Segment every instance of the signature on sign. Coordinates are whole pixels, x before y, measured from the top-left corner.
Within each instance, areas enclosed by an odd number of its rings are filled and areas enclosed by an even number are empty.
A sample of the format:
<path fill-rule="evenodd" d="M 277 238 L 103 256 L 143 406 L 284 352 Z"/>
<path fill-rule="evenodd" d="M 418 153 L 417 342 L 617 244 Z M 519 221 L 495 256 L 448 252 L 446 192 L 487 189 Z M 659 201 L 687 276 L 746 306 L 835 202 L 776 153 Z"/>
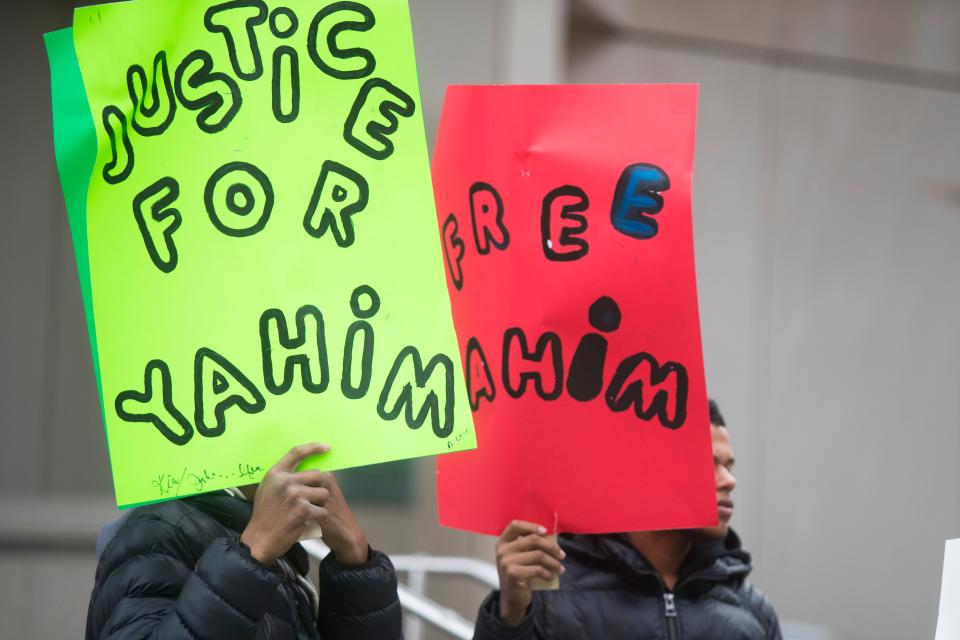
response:
<path fill-rule="evenodd" d="M 448 438 L 447 443 L 448 450 L 453 449 L 461 440 L 469 435 L 469 430 L 464 430 Z"/>
<path fill-rule="evenodd" d="M 184 489 L 191 493 L 203 492 L 209 482 L 217 480 L 235 480 L 239 484 L 250 483 L 258 473 L 264 471 L 263 467 L 240 462 L 231 470 L 213 470 L 206 468 L 192 470 L 186 467 L 178 474 L 161 474 L 151 481 L 151 485 L 156 488 L 161 496 L 179 496 Z"/>

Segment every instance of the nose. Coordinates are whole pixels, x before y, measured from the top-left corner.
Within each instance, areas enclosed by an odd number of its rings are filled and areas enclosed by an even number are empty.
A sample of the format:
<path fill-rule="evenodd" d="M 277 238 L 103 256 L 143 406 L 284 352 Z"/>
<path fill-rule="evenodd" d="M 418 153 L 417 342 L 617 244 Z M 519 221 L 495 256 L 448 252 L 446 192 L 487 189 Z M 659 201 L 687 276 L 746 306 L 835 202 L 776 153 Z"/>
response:
<path fill-rule="evenodd" d="M 725 466 L 720 465 L 717 474 L 716 482 L 718 491 L 721 492 L 731 493 L 735 489 L 737 482 L 733 472 Z"/>

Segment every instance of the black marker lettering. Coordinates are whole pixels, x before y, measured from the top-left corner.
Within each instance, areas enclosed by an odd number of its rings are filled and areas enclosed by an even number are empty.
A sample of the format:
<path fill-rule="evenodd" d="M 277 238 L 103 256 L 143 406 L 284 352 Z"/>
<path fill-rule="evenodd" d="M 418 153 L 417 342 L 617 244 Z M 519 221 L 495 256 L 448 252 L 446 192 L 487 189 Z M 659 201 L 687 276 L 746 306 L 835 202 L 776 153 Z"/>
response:
<path fill-rule="evenodd" d="M 179 197 L 179 185 L 176 180 L 165 176 L 139 193 L 133 201 L 133 212 L 149 256 L 156 267 L 164 273 L 171 273 L 178 265 L 178 252 L 172 237 L 182 223 L 182 216 L 179 210 L 172 207 Z"/>
<path fill-rule="evenodd" d="M 503 383 L 507 393 L 514 398 L 519 398 L 525 393 L 528 382 L 533 381 L 536 394 L 544 400 L 553 400 L 559 397 L 563 389 L 563 368 L 561 338 L 553 332 L 547 332 L 541 335 L 533 352 L 529 350 L 526 336 L 520 328 L 510 328 L 504 334 L 502 365 Z M 515 383 L 515 374 L 519 374 Z"/>
<path fill-rule="evenodd" d="M 383 79 L 374 78 L 365 82 L 361 88 L 344 126 L 344 139 L 357 150 L 376 160 L 384 160 L 393 154 L 394 146 L 389 136 L 396 132 L 399 126 L 398 116 L 408 118 L 414 115 L 416 106 L 412 98 L 400 89 Z"/>
<path fill-rule="evenodd" d="M 207 30 L 212 33 L 219 33 L 223 35 L 234 72 L 240 78 L 247 81 L 258 79 L 263 74 L 263 64 L 255 31 L 255 27 L 264 23 L 267 18 L 267 6 L 262 0 L 233 0 L 210 7 L 205 14 L 204 23 Z"/>
<path fill-rule="evenodd" d="M 270 309 L 262 314 L 259 326 L 265 387 L 275 395 L 286 393 L 293 385 L 295 367 L 300 367 L 301 379 L 304 389 L 315 394 L 325 392 L 329 381 L 329 372 L 323 315 L 315 306 L 305 305 L 296 312 L 296 334 L 291 337 L 285 315 L 278 309 Z M 282 365 L 282 372 L 278 375 L 278 369 Z"/>
<path fill-rule="evenodd" d="M 496 398 L 496 389 L 487 359 L 477 338 L 471 337 L 468 342 L 466 353 L 466 378 L 469 402 L 473 412 L 479 409 L 481 398 L 485 398 L 492 403 Z"/>
<path fill-rule="evenodd" d="M 148 85 L 146 71 L 139 65 L 133 65 L 128 69 L 127 78 L 128 93 L 133 106 L 132 127 L 141 136 L 156 136 L 165 132 L 174 119 L 177 101 L 175 96 L 174 85 L 171 79 L 166 51 L 159 51 L 155 57 L 152 77 Z"/>
<path fill-rule="evenodd" d="M 300 107 L 300 76 L 298 52 L 292 47 L 284 45 L 277 48 L 273 54 L 272 77 L 272 107 L 275 118 L 282 123 L 294 122 L 298 116 Z M 285 7 L 278 7 L 270 13 L 270 31 L 277 39 L 286 39 L 292 37 L 297 31 L 299 23 L 295 12 Z"/>
<path fill-rule="evenodd" d="M 603 385 L 603 375 L 608 346 L 608 340 L 599 333 L 589 333 L 582 338 L 572 358 L 567 377 L 567 390 L 570 396 L 581 402 L 594 399 L 601 393 Z M 592 304 L 589 311 L 589 319 L 591 326 L 600 331 L 608 333 L 618 330 L 621 320 L 621 314 L 617 303 L 605 295 Z"/>
<path fill-rule="evenodd" d="M 287 123 L 295 121 L 298 116 L 300 107 L 300 83 L 299 60 L 297 51 L 289 46 L 279 46 L 273 54 L 272 86 L 272 107 L 274 116 L 278 122 Z"/>
<path fill-rule="evenodd" d="M 102 174 L 105 181 L 109 184 L 118 184 L 126 180 L 130 175 L 134 166 L 134 151 L 130 140 L 127 117 L 117 106 L 110 105 L 104 108 L 102 116 L 103 124 L 111 145 L 111 160 L 105 164 Z"/>
<path fill-rule="evenodd" d="M 238 113 L 242 104 L 242 96 L 237 82 L 226 73 L 214 72 L 212 56 L 207 51 L 197 50 L 186 56 L 176 70 L 175 87 L 178 99 L 185 108 L 198 112 L 196 120 L 199 128 L 204 132 L 212 134 L 224 130 Z"/>
<path fill-rule="evenodd" d="M 541 216 L 541 238 L 544 255 L 548 260 L 561 262 L 574 261 L 587 255 L 589 248 L 587 242 L 579 236 L 587 229 L 587 218 L 579 214 L 589 209 L 589 201 L 585 192 L 578 187 L 568 185 L 553 190 L 544 198 Z M 573 224 L 563 224 L 558 237 L 554 233 L 553 223 L 554 211 L 559 203 L 560 208 L 559 219 Z"/>
<path fill-rule="evenodd" d="M 464 243 L 458 236 L 458 223 L 455 216 L 452 212 L 446 219 L 442 229 L 443 251 L 448 272 L 455 287 L 458 291 L 463 289 L 463 273 L 461 265 L 462 260 L 465 254 L 465 247 Z"/>
<path fill-rule="evenodd" d="M 662 368 L 653 356 L 646 353 L 639 353 L 625 359 L 618 367 L 606 393 L 606 403 L 611 410 L 617 412 L 625 411 L 633 404 L 636 417 L 645 420 L 658 419 L 663 426 L 672 429 L 677 429 L 684 425 L 687 410 L 688 380 L 686 369 L 680 363 L 668 362 Z"/>
<path fill-rule="evenodd" d="M 304 219 L 303 225 L 308 234 L 319 239 L 330 229 L 336 243 L 341 247 L 349 247 L 355 242 L 355 232 L 352 219 L 353 215 L 362 211 L 368 203 L 369 193 L 367 182 L 360 174 L 345 166 L 330 159 L 324 163 Z"/>
<path fill-rule="evenodd" d="M 351 297 L 350 307 L 357 320 L 349 326 L 344 347 L 341 383 L 341 390 L 344 396 L 351 399 L 358 399 L 364 397 L 369 389 L 373 371 L 372 367 L 375 336 L 373 328 L 367 320 L 373 318 L 380 309 L 379 295 L 371 286 L 363 285 L 355 289 Z M 354 364 L 358 345 L 360 350 L 360 378 L 357 384 L 353 382 L 355 366 Z"/>
<path fill-rule="evenodd" d="M 194 432 L 193 426 L 173 404 L 171 375 L 168 365 L 160 360 L 152 360 L 145 366 L 144 381 L 144 392 L 125 391 L 117 395 L 115 402 L 115 410 L 120 419 L 133 423 L 148 423 L 153 425 L 167 440 L 175 445 L 182 446 L 186 444 L 192 439 Z"/>
<path fill-rule="evenodd" d="M 450 358 L 442 354 L 435 355 L 424 368 L 419 352 L 413 346 L 407 346 L 399 353 L 387 377 L 377 405 L 378 415 L 385 420 L 394 420 L 403 412 L 406 425 L 412 429 L 420 429 L 429 415 L 434 433 L 437 437 L 444 438 L 452 433 L 454 426 L 454 367 Z M 414 416 L 414 405 L 413 388 L 429 389 L 419 410 Z M 439 381 L 428 387 L 436 372 L 441 376 Z M 440 397 L 441 393 L 443 397 L 442 404 Z M 395 390 L 400 387 L 399 393 Z"/>
<path fill-rule="evenodd" d="M 477 182 L 471 186 L 469 191 L 472 226 L 476 249 L 480 255 L 489 254 L 491 245 L 502 251 L 509 246 L 510 238 L 508 230 L 503 224 L 504 206 L 501 196 L 492 185 L 482 182 Z"/>
<path fill-rule="evenodd" d="M 299 21 L 295 12 L 287 7 L 276 7 L 270 14 L 269 18 L 270 22 L 269 24 L 271 32 L 277 39 L 287 39 L 293 36 L 297 32 L 299 25 Z"/>
<path fill-rule="evenodd" d="M 254 165 L 243 162 L 231 162 L 219 168 L 208 181 L 204 193 L 205 206 L 210 220 L 219 231 L 233 237 L 244 237 L 256 234 L 266 226 L 272 211 L 275 198 L 272 186 L 266 175 Z"/>
<path fill-rule="evenodd" d="M 235 405 L 248 415 L 262 412 L 266 406 L 264 397 L 248 378 L 232 363 L 225 357 L 208 348 L 202 348 L 197 351 L 194 362 L 194 383 L 195 419 L 197 431 L 204 437 L 216 437 L 222 435 L 226 428 L 225 412 Z"/>
<path fill-rule="evenodd" d="M 376 63 L 374 56 L 369 50 L 362 48 L 341 49 L 336 40 L 342 31 L 366 32 L 373 28 L 376 22 L 373 12 L 366 6 L 358 2 L 343 1 L 330 4 L 319 11 L 311 22 L 307 42 L 309 55 L 316 66 L 326 74 L 334 78 L 344 80 L 364 78 L 374 71 Z M 359 18 L 351 20 L 351 16 Z"/>

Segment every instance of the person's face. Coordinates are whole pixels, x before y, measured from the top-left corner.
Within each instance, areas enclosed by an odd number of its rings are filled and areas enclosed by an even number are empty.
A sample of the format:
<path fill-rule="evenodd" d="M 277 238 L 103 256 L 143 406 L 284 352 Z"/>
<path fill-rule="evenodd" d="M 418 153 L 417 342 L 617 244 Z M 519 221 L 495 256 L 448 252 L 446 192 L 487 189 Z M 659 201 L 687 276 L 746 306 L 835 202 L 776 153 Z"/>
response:
<path fill-rule="evenodd" d="M 717 526 L 698 530 L 698 534 L 713 538 L 725 538 L 728 532 L 729 524 L 733 514 L 734 506 L 731 495 L 736 486 L 736 479 L 733 474 L 733 469 L 735 461 L 728 431 L 725 427 L 711 425 L 717 503 L 718 507 L 719 522 Z"/>

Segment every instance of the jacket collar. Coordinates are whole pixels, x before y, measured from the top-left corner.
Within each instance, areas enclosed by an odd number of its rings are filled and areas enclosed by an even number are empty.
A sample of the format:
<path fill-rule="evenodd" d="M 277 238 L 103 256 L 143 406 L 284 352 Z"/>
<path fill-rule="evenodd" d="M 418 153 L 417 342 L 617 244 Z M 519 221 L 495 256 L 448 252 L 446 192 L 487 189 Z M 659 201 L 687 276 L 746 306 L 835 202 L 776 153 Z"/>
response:
<path fill-rule="evenodd" d="M 628 577 L 639 576 L 660 580 L 659 574 L 630 541 L 627 534 L 585 535 L 562 535 L 563 549 L 579 562 Z M 682 564 L 679 574 L 678 587 L 698 582 L 716 583 L 734 579 L 744 579 L 752 569 L 750 554 L 743 550 L 738 535 L 731 529 L 724 540 L 699 540 L 694 543 L 690 553 Z"/>

